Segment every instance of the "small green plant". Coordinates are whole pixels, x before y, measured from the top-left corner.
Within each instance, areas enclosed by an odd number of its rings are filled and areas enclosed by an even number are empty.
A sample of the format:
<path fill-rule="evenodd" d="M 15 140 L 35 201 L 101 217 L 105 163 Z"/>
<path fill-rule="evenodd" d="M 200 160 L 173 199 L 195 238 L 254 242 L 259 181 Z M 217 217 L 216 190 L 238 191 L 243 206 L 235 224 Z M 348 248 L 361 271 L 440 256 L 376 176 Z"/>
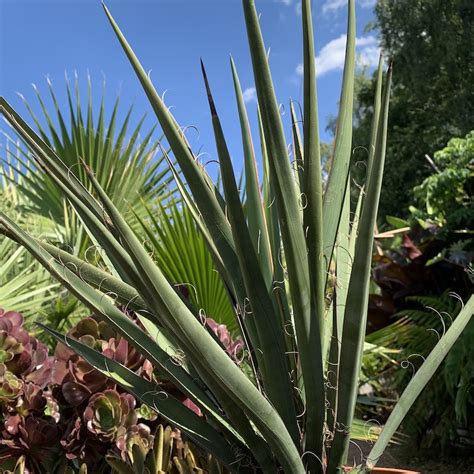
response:
<path fill-rule="evenodd" d="M 466 433 L 471 422 L 471 415 L 474 398 L 472 391 L 474 384 L 472 340 L 474 336 L 474 326 L 472 320 L 453 346 L 437 373 L 430 382 L 430 389 L 425 391 L 416 402 L 404 422 L 404 432 L 417 440 L 421 448 L 449 450 L 456 449 L 469 451 L 471 441 Z M 369 335 L 366 339 L 386 345 L 400 347 L 399 354 L 393 356 L 399 365 L 399 369 L 389 371 L 386 378 L 391 382 L 384 384 L 392 390 L 399 391 L 410 381 L 413 371 L 430 352 L 440 338 L 450 326 L 462 308 L 462 298 L 446 290 L 440 296 L 408 296 L 405 300 L 404 309 L 396 313 L 397 321 Z"/>
<path fill-rule="evenodd" d="M 383 62 L 380 62 L 365 192 L 361 193 L 355 219 L 350 223 L 350 164 L 355 53 L 355 1 L 349 1 L 346 58 L 334 152 L 324 195 L 322 187 L 315 76 L 315 59 L 310 0 L 302 2 L 304 73 L 304 104 L 302 141 L 293 122 L 296 154 L 300 153 L 298 173 L 291 166 L 254 0 L 242 0 L 258 99 L 264 174 L 262 182 L 258 181 L 250 130 L 235 66 L 231 61 L 243 141 L 247 201 L 243 207 L 220 121 L 203 65 L 202 67 L 215 135 L 224 195 L 198 162 L 182 132 L 106 7 L 105 12 L 147 95 L 180 169 L 169 163 L 184 201 L 198 224 L 226 286 L 245 343 L 244 364 L 239 365 L 206 322 L 207 315 L 190 306 L 176 287 L 170 284 L 141 241 L 108 196 L 87 164 L 82 166 L 95 195 L 88 191 L 63 161 L 39 138 L 3 98 L 0 103 L 0 110 L 33 152 L 32 156 L 73 207 L 104 254 L 107 272 L 26 233 L 5 215 L 0 214 L 1 231 L 28 249 L 57 279 L 100 318 L 106 321 L 153 365 L 157 373 L 176 385 L 201 411 L 202 416 L 187 408 L 170 392 L 78 340 L 44 327 L 47 332 L 76 352 L 97 369 L 153 409 L 232 472 L 238 472 L 335 473 L 344 470 L 358 391 L 358 381 L 364 344 L 374 228 L 383 173 L 391 75 L 389 66 L 382 94 Z M 364 464 L 354 468 L 356 472 L 371 471 L 408 410 L 472 316 L 473 297 L 411 380 Z M 134 310 L 144 330 L 125 315 Z"/>

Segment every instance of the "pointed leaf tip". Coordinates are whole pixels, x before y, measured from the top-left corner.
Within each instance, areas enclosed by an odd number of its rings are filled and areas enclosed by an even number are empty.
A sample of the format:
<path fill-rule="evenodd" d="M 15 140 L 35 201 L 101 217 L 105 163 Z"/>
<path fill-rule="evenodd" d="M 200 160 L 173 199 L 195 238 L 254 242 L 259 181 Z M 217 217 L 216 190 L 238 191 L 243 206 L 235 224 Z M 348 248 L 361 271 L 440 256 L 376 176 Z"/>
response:
<path fill-rule="evenodd" d="M 204 64 L 202 59 L 200 59 L 202 73 L 208 98 L 208 100 L 212 116 L 217 116 L 217 110 L 216 110 L 209 83 L 207 75 Z"/>

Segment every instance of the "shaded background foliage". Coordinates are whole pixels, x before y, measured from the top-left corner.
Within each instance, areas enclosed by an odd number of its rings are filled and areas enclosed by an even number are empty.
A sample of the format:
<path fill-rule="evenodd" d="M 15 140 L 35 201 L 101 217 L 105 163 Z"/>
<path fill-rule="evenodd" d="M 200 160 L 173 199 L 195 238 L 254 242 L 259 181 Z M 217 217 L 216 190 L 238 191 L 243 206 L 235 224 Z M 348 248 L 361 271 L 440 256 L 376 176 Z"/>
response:
<path fill-rule="evenodd" d="M 433 162 L 437 169 L 412 190 L 417 200 L 409 207 L 410 215 L 407 220 L 388 218 L 391 224 L 399 227 L 403 232 L 385 242 L 383 254 L 374 256 L 373 280 L 378 292 L 371 295 L 369 309 L 370 339 L 379 343 L 402 348 L 399 359 L 401 365 L 409 369 L 392 371 L 386 386 L 393 386 L 398 390 L 411 380 L 412 364 L 416 365 L 426 356 L 460 310 L 462 304 L 474 291 L 474 245 L 473 234 L 474 212 L 472 188 L 474 174 L 473 131 L 464 138 L 454 138 L 449 141 L 448 146 L 434 153 Z M 472 350 L 474 338 L 474 324 L 471 322 L 448 355 L 442 367 L 415 405 L 413 411 L 405 423 L 405 430 L 413 436 L 422 447 L 433 449 L 472 451 L 474 444 L 474 428 L 472 415 L 474 408 L 473 388 L 474 384 Z"/>
<path fill-rule="evenodd" d="M 464 137 L 474 126 L 474 47 L 474 3 L 468 0 L 379 0 L 375 7 L 376 20 L 372 27 L 379 30 L 382 46 L 386 54 L 394 59 L 393 88 L 388 134 L 390 138 L 387 148 L 387 171 L 384 178 L 379 214 L 382 219 L 387 215 L 406 217 L 409 213 L 408 208 L 413 199 L 413 188 L 433 171 L 424 155 L 432 157 L 434 152 L 443 148 L 452 137 Z M 356 101 L 356 123 L 353 139 L 353 147 L 367 147 L 370 135 L 372 108 L 372 99 L 375 87 L 375 78 L 361 82 Z M 362 151 L 355 154 L 355 160 L 366 160 L 366 154 Z"/>

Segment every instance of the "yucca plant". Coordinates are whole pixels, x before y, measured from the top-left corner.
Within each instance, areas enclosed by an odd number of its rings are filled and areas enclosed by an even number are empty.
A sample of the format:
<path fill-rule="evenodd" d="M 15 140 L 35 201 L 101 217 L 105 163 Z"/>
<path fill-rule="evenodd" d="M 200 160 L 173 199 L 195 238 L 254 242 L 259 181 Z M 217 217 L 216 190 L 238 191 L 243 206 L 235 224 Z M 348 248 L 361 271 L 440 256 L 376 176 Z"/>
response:
<path fill-rule="evenodd" d="M 110 324 L 153 364 L 157 373 L 173 383 L 202 410 L 202 417 L 185 407 L 173 395 L 85 345 L 45 327 L 47 331 L 160 414 L 202 448 L 210 452 L 232 472 L 336 473 L 344 470 L 352 428 L 364 342 L 373 236 L 383 171 L 391 75 L 389 66 L 382 94 L 383 62 L 379 67 L 365 193 L 360 196 L 354 219 L 350 223 L 350 163 L 355 43 L 355 1 L 349 0 L 346 58 L 335 147 L 324 195 L 320 167 L 314 52 L 310 0 L 302 1 L 304 73 L 303 141 L 293 148 L 301 150 L 299 174 L 292 170 L 254 0 L 242 0 L 260 111 L 260 133 L 264 173 L 262 184 L 257 177 L 254 149 L 235 65 L 231 64 L 242 132 L 246 177 L 245 214 L 220 121 L 203 66 L 222 178 L 223 196 L 197 161 L 183 133 L 156 90 L 106 7 L 105 12 L 147 95 L 185 180 L 169 161 L 184 202 L 202 232 L 231 300 L 246 346 L 245 359 L 239 367 L 206 323 L 206 314 L 193 308 L 170 282 L 104 190 L 87 164 L 82 167 L 95 196 L 81 185 L 75 174 L 2 98 L 0 104 L 2 113 L 33 151 L 33 157 L 69 201 L 109 261 L 109 273 L 29 235 L 4 214 L 0 215 L 1 231 L 28 249 L 57 279 L 98 316 Z M 472 297 L 410 382 L 366 460 L 352 472 L 371 471 L 410 407 L 471 317 L 474 304 Z M 134 310 L 144 327 L 144 331 L 123 313 Z"/>

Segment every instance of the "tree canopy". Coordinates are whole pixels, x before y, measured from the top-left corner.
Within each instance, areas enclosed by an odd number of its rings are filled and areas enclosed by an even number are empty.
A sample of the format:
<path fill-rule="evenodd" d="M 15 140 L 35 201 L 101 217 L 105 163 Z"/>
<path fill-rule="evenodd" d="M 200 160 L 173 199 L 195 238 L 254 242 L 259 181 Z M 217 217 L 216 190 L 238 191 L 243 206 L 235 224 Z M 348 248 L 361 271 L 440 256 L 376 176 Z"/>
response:
<path fill-rule="evenodd" d="M 465 136 L 474 126 L 474 14 L 474 2 L 470 0 L 379 0 L 375 8 L 376 20 L 373 26 L 380 30 L 383 52 L 394 60 L 393 87 L 388 135 L 387 164 L 379 214 L 382 218 L 388 215 L 404 216 L 408 213 L 409 204 L 413 199 L 412 189 L 434 171 L 428 159 L 437 150 L 444 148 L 451 138 Z M 367 81 L 362 81 L 356 93 L 356 128 L 353 140 L 356 161 L 362 159 L 363 148 L 369 143 L 372 109 L 372 99 L 375 86 L 375 77 Z"/>

